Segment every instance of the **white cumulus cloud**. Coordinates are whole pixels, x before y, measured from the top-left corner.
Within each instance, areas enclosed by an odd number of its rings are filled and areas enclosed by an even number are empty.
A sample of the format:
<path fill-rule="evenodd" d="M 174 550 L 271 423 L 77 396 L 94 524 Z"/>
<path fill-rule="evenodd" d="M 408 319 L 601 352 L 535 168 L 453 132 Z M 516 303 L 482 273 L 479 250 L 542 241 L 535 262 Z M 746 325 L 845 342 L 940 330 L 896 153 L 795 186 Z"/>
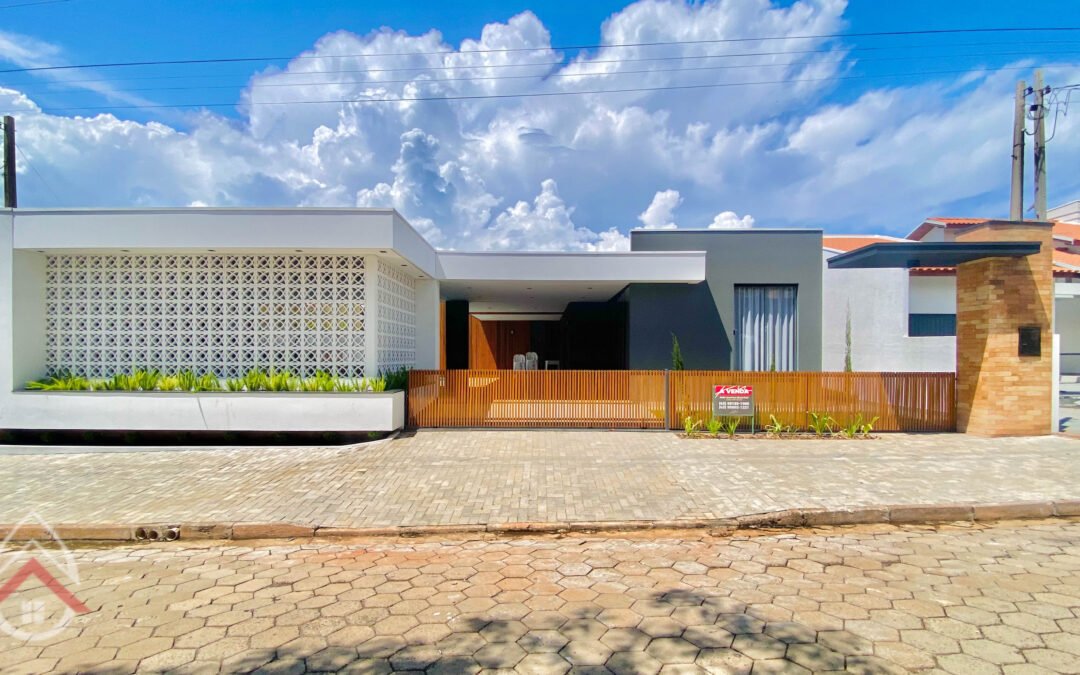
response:
<path fill-rule="evenodd" d="M 638 217 L 646 229 L 672 229 L 678 227 L 674 221 L 674 211 L 683 201 L 679 191 L 671 189 L 656 192 L 648 207 Z"/>
<path fill-rule="evenodd" d="M 753 216 L 747 214 L 741 217 L 732 211 L 722 211 L 715 216 L 711 224 L 709 224 L 708 229 L 743 229 L 753 227 L 755 222 Z"/>
<path fill-rule="evenodd" d="M 566 204 L 559 194 L 556 180 L 546 178 L 541 185 L 541 190 L 531 203 L 521 200 L 498 215 L 490 226 L 476 232 L 471 239 L 480 248 L 490 250 L 573 250 L 608 251 L 629 249 L 629 238 L 613 228 L 600 233 L 576 225 L 572 218 L 574 209 Z"/>

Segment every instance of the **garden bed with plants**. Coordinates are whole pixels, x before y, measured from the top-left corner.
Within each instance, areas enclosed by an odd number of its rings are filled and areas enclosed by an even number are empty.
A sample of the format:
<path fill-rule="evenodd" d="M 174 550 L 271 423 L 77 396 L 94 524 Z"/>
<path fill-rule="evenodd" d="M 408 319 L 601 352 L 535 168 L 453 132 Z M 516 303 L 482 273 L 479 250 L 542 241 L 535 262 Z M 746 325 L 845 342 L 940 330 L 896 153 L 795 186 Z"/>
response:
<path fill-rule="evenodd" d="M 155 369 L 140 369 L 127 373 L 118 373 L 108 378 L 90 378 L 68 374 L 59 374 L 28 382 L 25 387 L 29 391 L 156 392 L 212 393 L 247 392 L 270 392 L 359 393 L 382 392 L 407 388 L 408 369 L 402 368 L 381 373 L 375 377 L 339 377 L 320 371 L 309 377 L 300 377 L 288 371 L 268 369 L 253 369 L 238 378 L 219 378 L 212 373 L 197 374 L 192 370 L 164 373 Z"/>
<path fill-rule="evenodd" d="M 867 419 L 860 413 L 841 423 L 828 413 L 808 412 L 808 428 L 804 430 L 784 423 L 774 415 L 769 415 L 769 422 L 759 427 L 751 427 L 747 417 L 713 417 L 703 424 L 701 420 L 689 415 L 683 417 L 683 438 L 696 439 L 793 439 L 818 440 L 827 439 L 864 440 L 873 438 L 873 427 L 879 417 Z"/>

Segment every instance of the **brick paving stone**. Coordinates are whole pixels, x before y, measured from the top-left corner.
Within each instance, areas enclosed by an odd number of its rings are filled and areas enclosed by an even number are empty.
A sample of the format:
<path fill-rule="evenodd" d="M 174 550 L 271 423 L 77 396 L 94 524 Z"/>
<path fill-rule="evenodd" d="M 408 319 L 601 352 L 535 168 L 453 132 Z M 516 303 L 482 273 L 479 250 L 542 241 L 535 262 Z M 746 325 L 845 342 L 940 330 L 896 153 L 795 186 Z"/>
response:
<path fill-rule="evenodd" d="M 730 649 L 704 649 L 698 655 L 696 663 L 711 673 L 737 674 L 744 675 L 750 673 L 754 665 L 754 661 L 741 653 Z"/>
<path fill-rule="evenodd" d="M 1007 523 L 899 527 L 883 525 L 718 537 L 702 532 L 677 537 L 654 533 L 609 537 L 354 540 L 235 545 L 178 543 L 71 550 L 84 583 L 73 591 L 92 608 L 52 639 L 38 643 L 20 643 L 0 636 L 0 672 L 257 671 L 427 672 L 610 673 L 890 672 L 1005 673 L 1020 675 L 1080 671 L 1080 617 L 1068 598 L 1080 597 L 1080 521 L 1050 520 Z M 261 604 L 234 589 L 252 579 L 273 579 L 256 593 L 284 585 L 286 592 Z M 548 609 L 531 609 L 528 600 L 568 592 L 575 599 Z M 607 608 L 595 601 L 613 593 L 631 601 Z M 791 607 L 821 608 L 832 603 L 846 618 Z M 470 588 L 500 588 L 492 597 L 468 597 Z M 428 602 L 439 593 L 462 594 L 443 605 Z M 515 566 L 533 570 L 526 577 L 501 575 Z"/>
<path fill-rule="evenodd" d="M 282 522 L 329 527 L 367 527 L 559 521 L 719 518 L 799 507 L 852 508 L 874 505 L 941 502 L 944 484 L 951 502 L 985 503 L 1080 498 L 1080 462 L 1075 461 L 1078 440 L 1066 437 L 982 438 L 953 434 L 883 434 L 872 443 L 806 440 L 707 441 L 680 439 L 677 434 L 597 431 L 509 431 L 423 430 L 394 440 L 356 447 L 258 448 L 79 454 L 0 455 L 0 522 L 18 522 L 31 510 L 53 523 L 238 522 Z M 666 559 L 666 571 L 680 575 L 713 573 L 705 562 Z M 273 591 L 273 587 L 254 577 L 239 577 L 221 594 Z M 1043 588 L 1043 603 L 1075 608 L 1080 599 Z M 593 567 L 584 560 L 559 561 L 567 574 L 590 575 Z M 297 590 L 310 590 L 327 585 L 325 580 L 300 581 Z M 519 563 L 512 570 L 507 576 L 525 574 Z"/>

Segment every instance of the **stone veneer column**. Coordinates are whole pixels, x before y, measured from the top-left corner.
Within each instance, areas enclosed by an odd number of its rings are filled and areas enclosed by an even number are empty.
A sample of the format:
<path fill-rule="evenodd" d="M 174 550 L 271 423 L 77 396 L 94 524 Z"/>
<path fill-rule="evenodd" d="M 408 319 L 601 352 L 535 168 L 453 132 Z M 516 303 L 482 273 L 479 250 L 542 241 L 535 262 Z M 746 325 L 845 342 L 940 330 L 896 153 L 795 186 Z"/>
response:
<path fill-rule="evenodd" d="M 991 221 L 959 231 L 953 240 L 960 242 L 1039 241 L 1042 245 L 1040 253 L 1020 258 L 991 258 L 960 264 L 957 271 L 957 431 L 987 435 L 1045 435 L 1050 430 L 1054 389 L 1052 379 L 1053 344 L 1052 325 L 1053 301 L 1052 250 L 1052 225 L 1041 222 Z M 1038 326 L 1041 331 L 1041 356 L 1018 356 L 1019 327 Z"/>

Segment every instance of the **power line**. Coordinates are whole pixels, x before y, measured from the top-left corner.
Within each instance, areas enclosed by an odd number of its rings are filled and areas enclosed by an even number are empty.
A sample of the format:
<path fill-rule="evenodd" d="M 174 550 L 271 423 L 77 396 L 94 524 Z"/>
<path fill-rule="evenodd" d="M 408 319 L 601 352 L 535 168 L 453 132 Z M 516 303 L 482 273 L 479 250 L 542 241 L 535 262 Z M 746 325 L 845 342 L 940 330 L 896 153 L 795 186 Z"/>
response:
<path fill-rule="evenodd" d="M 321 81 L 259 83 L 249 85 L 251 89 L 291 87 L 308 87 L 365 84 L 379 85 L 417 83 L 416 84 L 534 79 L 617 76 L 637 74 L 694 72 L 757 68 L 769 68 L 793 66 L 810 66 L 836 64 L 842 62 L 839 58 L 834 60 L 800 61 L 788 61 L 780 63 L 768 63 L 645 69 L 572 73 L 541 73 L 521 75 L 482 76 L 422 79 L 364 80 L 356 79 Z M 142 87 L 124 89 L 124 93 L 137 92 L 185 91 L 200 90 L 235 90 L 237 85 L 188 85 L 190 86 Z M 859 59 L 857 63 L 941 59 L 937 54 L 914 56 Z M 1030 55 L 1029 51 L 1012 51 L 1008 52 L 988 52 L 960 55 L 965 58 L 980 58 L 988 56 Z M 20 89 L 23 93 L 36 94 L 51 92 L 84 91 L 77 87 L 58 87 L 52 86 L 44 90 Z M 1076 51 L 1056 51 L 1054 56 L 1080 53 Z M 306 75 L 318 75 L 323 73 L 313 72 Z"/>
<path fill-rule="evenodd" d="M 468 65 L 431 65 L 407 67 L 372 69 L 336 69 L 315 71 L 274 73 L 273 77 L 289 77 L 334 74 L 469 69 L 491 69 L 569 65 L 564 61 L 548 61 L 546 62 Z M 683 55 L 589 60 L 587 64 L 719 59 L 758 56 L 770 56 L 794 54 L 841 54 L 837 49 L 794 50 L 696 55 Z M 95 78 L 71 80 L 62 80 L 51 84 L 114 83 L 144 81 L 188 79 L 222 79 L 236 77 L 232 75 L 196 74 L 192 75 L 152 75 L 121 78 Z M 919 49 L 931 49 L 932 45 L 919 44 L 875 47 L 853 47 L 844 49 L 842 53 L 846 55 L 854 52 Z M 951 43 L 949 47 L 994 46 L 1014 46 L 1015 42 L 1000 42 L 989 42 Z M 1039 46 L 1054 45 L 1079 45 L 1079 41 L 1041 41 Z M 18 86 L 22 83 L 16 82 L 10 86 Z"/>
<path fill-rule="evenodd" d="M 4 5 L 0 5 L 0 9 L 7 9 L 32 6 L 63 3 L 71 0 L 37 0 L 39 1 L 17 3 Z"/>
<path fill-rule="evenodd" d="M 782 80 L 724 83 L 713 83 L 632 88 L 547 92 L 531 92 L 500 94 L 434 96 L 386 98 L 362 98 L 290 101 L 249 101 L 242 105 L 277 105 L 399 103 L 415 102 L 523 98 L 600 94 L 635 93 L 681 90 L 692 90 L 762 85 L 791 84 L 810 82 L 840 81 L 948 74 L 968 74 L 992 69 L 982 68 L 974 70 L 970 69 L 927 71 L 878 75 L 844 76 Z M 89 106 L 50 108 L 42 108 L 43 112 L 50 113 L 84 111 L 138 109 L 195 108 L 234 107 L 241 104 L 234 102 L 208 102 L 202 103 L 133 105 L 121 106 Z M 1030 66 L 995 68 L 994 71 L 1030 70 Z"/>
<path fill-rule="evenodd" d="M 16 145 L 16 150 L 26 164 L 38 178 L 46 189 L 51 193 L 57 204 L 62 204 L 65 202 L 59 198 L 58 194 L 44 177 L 30 161 L 26 155 L 18 145 Z"/>
<path fill-rule="evenodd" d="M 482 49 L 463 51 L 444 50 L 431 52 L 406 52 L 362 54 L 266 56 L 258 57 L 226 57 L 195 59 L 155 60 L 43 66 L 0 70 L 0 73 L 11 73 L 100 68 L 112 68 L 159 65 L 182 65 L 312 59 L 343 58 L 356 58 L 475 54 L 574 50 L 705 44 L 724 44 L 763 41 L 923 35 L 1037 32 L 1080 32 L 1080 27 L 999 27 L 987 28 L 939 29 L 782 36 L 769 36 L 673 41 L 663 41 L 585 45 Z"/>

